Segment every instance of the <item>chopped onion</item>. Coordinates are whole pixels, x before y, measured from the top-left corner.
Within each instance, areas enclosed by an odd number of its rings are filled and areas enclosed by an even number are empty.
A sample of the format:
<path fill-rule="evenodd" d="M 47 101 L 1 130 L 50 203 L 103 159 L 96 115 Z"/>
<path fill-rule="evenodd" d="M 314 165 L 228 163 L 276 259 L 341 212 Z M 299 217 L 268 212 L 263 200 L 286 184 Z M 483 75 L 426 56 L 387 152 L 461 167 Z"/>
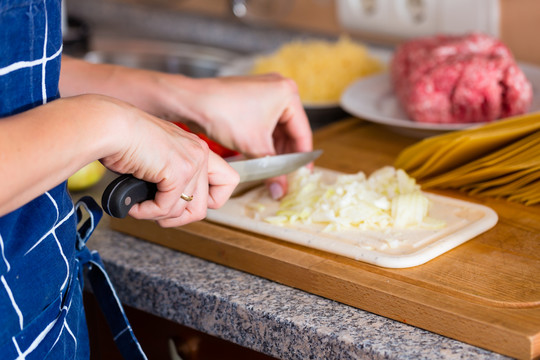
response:
<path fill-rule="evenodd" d="M 331 231 L 353 229 L 379 230 L 391 228 L 427 228 L 431 229 L 443 227 L 444 222 L 428 218 L 429 199 L 420 191 L 420 187 L 413 178 L 409 176 L 402 170 L 387 166 L 376 171 L 368 177 L 362 172 L 355 174 L 346 174 L 337 176 L 334 183 L 323 183 L 322 178 L 322 172 L 312 172 L 304 167 L 289 176 L 289 192 L 280 202 L 279 208 L 275 215 L 266 217 L 265 221 L 274 224 L 321 224 L 325 226 L 324 231 Z"/>

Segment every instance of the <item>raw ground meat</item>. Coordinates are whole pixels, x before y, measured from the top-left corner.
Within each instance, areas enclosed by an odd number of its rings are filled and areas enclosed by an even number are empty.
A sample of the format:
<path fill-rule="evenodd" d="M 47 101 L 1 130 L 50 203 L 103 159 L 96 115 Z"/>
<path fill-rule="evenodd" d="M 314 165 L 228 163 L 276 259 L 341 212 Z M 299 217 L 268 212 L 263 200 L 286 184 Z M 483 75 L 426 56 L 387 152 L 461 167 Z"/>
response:
<path fill-rule="evenodd" d="M 532 101 L 532 86 L 517 65 L 509 49 L 499 40 L 486 35 L 473 33 L 463 36 L 437 36 L 413 40 L 398 47 L 392 60 L 390 70 L 394 89 L 399 100 L 411 119 L 419 122 L 434 123 L 456 123 L 487 122 L 500 118 L 526 113 Z"/>

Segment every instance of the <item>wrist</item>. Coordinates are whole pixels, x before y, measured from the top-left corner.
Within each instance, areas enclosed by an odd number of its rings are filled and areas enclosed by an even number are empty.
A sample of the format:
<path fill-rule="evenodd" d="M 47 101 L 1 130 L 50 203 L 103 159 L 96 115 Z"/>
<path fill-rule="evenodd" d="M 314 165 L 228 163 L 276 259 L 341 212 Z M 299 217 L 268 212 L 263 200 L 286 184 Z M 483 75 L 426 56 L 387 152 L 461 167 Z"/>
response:
<path fill-rule="evenodd" d="M 123 106 L 102 96 L 88 95 L 67 98 L 62 98 L 10 117 L 3 118 L 0 122 L 0 154 L 4 155 L 0 168 L 3 173 L 11 174 L 3 180 L 3 187 L 10 193 L 0 192 L 0 214 L 9 212 L 26 203 L 40 194 L 59 184 L 85 165 L 95 160 L 111 154 L 118 154 L 125 137 L 129 135 L 126 129 L 126 118 L 119 109 Z"/>
<path fill-rule="evenodd" d="M 151 95 L 155 97 L 152 102 L 160 105 L 157 116 L 163 119 L 172 121 L 191 122 L 202 128 L 207 132 L 209 124 L 209 118 L 207 114 L 207 108 L 210 100 L 211 92 L 211 83 L 214 79 L 197 79 L 177 74 L 160 74 L 156 79 L 156 91 Z"/>
<path fill-rule="evenodd" d="M 63 120 L 64 126 L 68 127 L 67 133 L 73 137 L 73 148 L 80 149 L 76 166 L 84 165 L 95 160 L 110 156 L 120 151 L 131 135 L 130 128 L 130 121 L 132 126 L 137 126 L 130 118 L 137 119 L 130 115 L 133 111 L 131 106 L 119 100 L 107 96 L 91 94 L 60 99 L 63 103 L 59 104 L 64 114 L 71 118 Z"/>

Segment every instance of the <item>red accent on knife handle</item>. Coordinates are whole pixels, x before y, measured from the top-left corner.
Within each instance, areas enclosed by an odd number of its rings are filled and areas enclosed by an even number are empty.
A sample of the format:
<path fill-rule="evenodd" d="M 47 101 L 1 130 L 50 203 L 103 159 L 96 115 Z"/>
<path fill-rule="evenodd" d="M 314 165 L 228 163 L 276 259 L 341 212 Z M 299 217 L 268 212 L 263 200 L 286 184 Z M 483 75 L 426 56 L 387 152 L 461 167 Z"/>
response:
<path fill-rule="evenodd" d="M 195 133 L 196 135 L 208 144 L 210 150 L 223 158 L 231 157 L 240 154 L 239 152 L 235 151 L 224 146 L 209 138 L 203 133 L 199 132 L 200 133 Z M 191 131 L 187 125 L 179 122 L 174 122 L 174 124 L 178 126 L 182 129 L 189 132 L 193 133 L 195 132 Z"/>

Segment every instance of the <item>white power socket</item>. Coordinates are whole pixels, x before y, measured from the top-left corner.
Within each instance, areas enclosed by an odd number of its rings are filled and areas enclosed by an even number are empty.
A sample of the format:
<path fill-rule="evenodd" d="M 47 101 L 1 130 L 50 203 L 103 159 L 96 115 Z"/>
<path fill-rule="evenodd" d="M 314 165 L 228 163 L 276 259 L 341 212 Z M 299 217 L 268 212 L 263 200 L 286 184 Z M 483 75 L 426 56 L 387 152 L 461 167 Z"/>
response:
<path fill-rule="evenodd" d="M 468 32 L 475 31 L 499 37 L 499 23 L 500 15 L 499 0 L 336 0 L 338 20 L 346 29 L 403 38 L 408 38 L 441 34 L 462 34 Z"/>

